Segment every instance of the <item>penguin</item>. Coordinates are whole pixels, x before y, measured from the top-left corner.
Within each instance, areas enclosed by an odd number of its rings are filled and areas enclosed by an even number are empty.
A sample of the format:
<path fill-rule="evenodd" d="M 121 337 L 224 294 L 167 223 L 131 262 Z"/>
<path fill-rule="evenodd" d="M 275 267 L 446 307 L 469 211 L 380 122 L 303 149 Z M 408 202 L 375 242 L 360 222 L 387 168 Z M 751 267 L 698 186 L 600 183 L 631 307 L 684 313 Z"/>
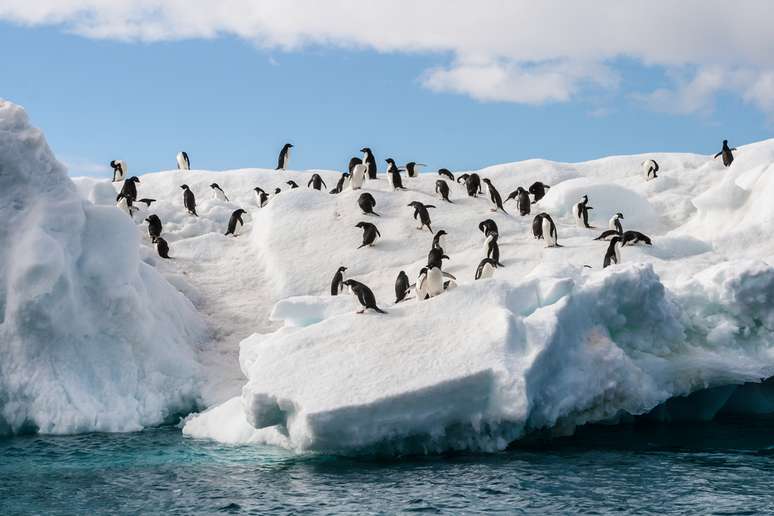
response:
<path fill-rule="evenodd" d="M 606 241 L 611 239 L 616 236 L 621 236 L 621 232 L 617 230 L 607 230 L 603 232 L 596 238 L 593 240 L 604 240 Z"/>
<path fill-rule="evenodd" d="M 543 239 L 543 227 L 542 223 L 544 214 L 540 213 L 534 217 L 532 225 L 533 239 Z"/>
<path fill-rule="evenodd" d="M 359 249 L 366 246 L 372 247 L 377 237 L 381 237 L 380 233 L 375 225 L 370 223 L 361 221 L 354 226 L 363 230 L 363 235 L 362 244 L 357 248 Z"/>
<path fill-rule="evenodd" d="M 465 173 L 460 175 L 456 178 L 456 182 L 466 188 L 467 181 L 470 176 L 470 174 Z"/>
<path fill-rule="evenodd" d="M 475 274 L 475 280 L 485 279 L 493 276 L 494 270 L 497 266 L 497 263 L 493 259 L 489 258 L 482 259 L 477 268 Z"/>
<path fill-rule="evenodd" d="M 189 189 L 188 185 L 184 184 L 179 187 L 184 190 L 183 194 L 183 198 L 184 206 L 189 214 L 196 216 L 199 216 L 196 212 L 196 203 L 194 193 Z"/>
<path fill-rule="evenodd" d="M 331 282 L 331 296 L 335 296 L 343 292 L 343 274 L 347 269 L 347 267 L 341 266 L 337 270 Z"/>
<path fill-rule="evenodd" d="M 179 170 L 190 170 L 190 161 L 186 151 L 182 151 L 177 154 L 176 158 L 177 164 Z"/>
<path fill-rule="evenodd" d="M 432 233 L 431 220 L 429 215 L 428 208 L 436 208 L 432 205 L 426 205 L 418 201 L 414 201 L 406 205 L 414 208 L 414 217 L 415 221 L 419 216 L 419 218 L 421 225 L 416 228 L 420 230 L 427 226 Z"/>
<path fill-rule="evenodd" d="M 351 174 L 355 166 L 359 164 L 363 164 L 363 160 L 357 157 L 352 157 L 349 162 L 348 167 L 348 172 Z"/>
<path fill-rule="evenodd" d="M 455 181 L 454 175 L 447 169 L 446 168 L 442 168 L 438 170 L 438 175 L 444 177 L 445 177 L 452 181 Z"/>
<path fill-rule="evenodd" d="M 254 188 L 256 196 L 256 202 L 259 207 L 264 207 L 267 202 L 269 197 L 267 193 L 259 187 Z"/>
<path fill-rule="evenodd" d="M 609 220 L 608 227 L 611 230 L 616 230 L 618 233 L 623 234 L 622 224 L 620 221 L 624 219 L 623 213 L 618 212 Z"/>
<path fill-rule="evenodd" d="M 339 179 L 335 188 L 331 190 L 331 194 L 337 194 L 341 193 L 348 184 L 348 180 L 351 174 L 344 172 Z"/>
<path fill-rule="evenodd" d="M 376 204 L 375 198 L 368 192 L 363 192 L 359 197 L 357 202 L 364 214 L 371 214 L 377 216 L 381 216 L 372 210 Z"/>
<path fill-rule="evenodd" d="M 713 159 L 715 159 L 720 156 L 722 156 L 723 165 L 728 168 L 732 163 L 734 159 L 733 152 L 737 150 L 737 148 L 728 148 L 728 140 L 723 140 L 723 143 L 721 151 L 715 155 Z"/>
<path fill-rule="evenodd" d="M 287 181 L 286 184 L 290 186 L 291 189 L 295 189 L 300 187 L 299 186 L 295 181 L 291 180 Z"/>
<path fill-rule="evenodd" d="M 551 217 L 546 213 L 541 213 L 541 218 L 542 232 L 543 238 L 546 242 L 546 247 L 563 247 L 558 244 L 558 236 L 555 224 Z"/>
<path fill-rule="evenodd" d="M 150 214 L 145 220 L 148 224 L 148 233 L 151 240 L 153 244 L 160 236 L 162 232 L 162 224 L 159 217 L 155 214 Z"/>
<path fill-rule="evenodd" d="M 443 250 L 446 246 L 446 238 L 447 232 L 444 230 L 440 230 L 433 236 L 432 248 L 437 249 Z"/>
<path fill-rule="evenodd" d="M 428 254 L 427 267 L 437 267 L 441 269 L 443 264 L 442 261 L 444 259 L 450 259 L 449 256 L 445 255 L 442 249 L 433 247 Z"/>
<path fill-rule="evenodd" d="M 244 224 L 242 218 L 242 214 L 247 212 L 243 209 L 236 209 L 232 214 L 229 221 L 227 229 L 226 236 L 231 235 L 235 237 L 239 235 Z"/>
<path fill-rule="evenodd" d="M 417 167 L 427 166 L 423 164 L 419 163 L 411 162 L 406 163 L 405 168 L 407 172 L 408 177 L 413 178 L 418 177 L 419 172 L 417 169 Z"/>
<path fill-rule="evenodd" d="M 411 288 L 409 282 L 408 277 L 405 272 L 406 271 L 401 270 L 398 275 L 395 282 L 395 291 L 396 297 L 395 304 L 396 304 L 404 300 L 408 294 Z"/>
<path fill-rule="evenodd" d="M 169 246 L 165 239 L 158 237 L 155 242 L 158 255 L 162 258 L 167 259 L 172 259 L 169 255 Z"/>
<path fill-rule="evenodd" d="M 392 157 L 385 160 L 388 164 L 387 172 L 390 177 L 391 184 L 394 190 L 407 190 L 403 186 L 399 168 L 396 165 Z"/>
<path fill-rule="evenodd" d="M 282 148 L 279 154 L 277 166 L 275 170 L 286 170 L 288 166 L 290 157 L 290 149 L 293 148 L 293 145 L 287 142 Z"/>
<path fill-rule="evenodd" d="M 452 202 L 449 198 L 449 194 L 450 190 L 448 184 L 442 179 L 438 179 L 436 182 L 436 187 L 435 189 L 436 193 L 440 195 L 441 199 L 447 202 L 452 203 Z"/>
<path fill-rule="evenodd" d="M 367 177 L 367 164 L 360 163 L 355 165 L 351 173 L 350 181 L 350 185 L 353 190 L 360 190 Z"/>
<path fill-rule="evenodd" d="M 440 268 L 436 266 L 427 266 L 427 273 L 424 287 L 427 297 L 434 297 L 440 294 L 444 291 L 444 277 Z"/>
<path fill-rule="evenodd" d="M 124 181 L 120 194 L 126 196 L 131 202 L 135 201 L 137 197 L 136 183 L 141 182 L 137 176 L 132 176 Z"/>
<path fill-rule="evenodd" d="M 480 176 L 475 173 L 471 173 L 465 180 L 465 186 L 469 197 L 477 197 L 478 194 L 483 193 L 481 190 L 481 183 Z"/>
<path fill-rule="evenodd" d="M 522 187 L 518 187 L 517 189 L 509 194 L 505 202 L 512 199 L 516 200 L 518 210 L 521 216 L 525 216 L 530 214 L 531 209 L 531 205 L 528 192 Z"/>
<path fill-rule="evenodd" d="M 617 264 L 621 263 L 620 250 L 620 246 L 621 238 L 618 236 L 614 236 L 610 241 L 610 243 L 604 257 L 603 264 L 603 268 L 605 268 L 612 264 Z"/>
<path fill-rule="evenodd" d="M 640 232 L 636 231 L 629 230 L 622 234 L 621 243 L 622 246 L 631 246 L 639 243 L 643 243 L 647 245 L 652 245 L 652 240 L 646 235 Z"/>
<path fill-rule="evenodd" d="M 222 201 L 229 202 L 229 200 L 225 193 L 217 183 L 213 183 L 209 185 L 213 192 L 213 199 Z"/>
<path fill-rule="evenodd" d="M 324 181 L 319 174 L 315 173 L 312 176 L 307 185 L 307 187 L 311 187 L 310 186 L 316 190 L 321 190 L 321 186 L 322 187 L 328 188 Z"/>
<path fill-rule="evenodd" d="M 116 182 L 124 180 L 127 172 L 127 168 L 126 163 L 122 160 L 111 160 L 110 165 L 113 170 L 113 177 L 112 181 Z"/>
<path fill-rule="evenodd" d="M 654 179 L 658 177 L 656 173 L 659 171 L 659 165 L 655 160 L 649 159 L 642 162 L 641 166 L 642 166 L 646 182 L 647 181 Z"/>
<path fill-rule="evenodd" d="M 500 255 L 498 241 L 499 236 L 498 233 L 494 232 L 489 234 L 485 242 L 484 249 L 487 258 L 491 258 L 494 262 L 496 266 L 504 266 L 499 260 Z"/>
<path fill-rule="evenodd" d="M 576 222 L 579 227 L 592 228 L 588 223 L 588 210 L 594 209 L 590 206 L 588 206 L 588 196 L 584 195 L 581 200 L 573 208 L 573 215 L 575 218 Z"/>
<path fill-rule="evenodd" d="M 488 178 L 485 178 L 483 181 L 487 186 L 488 193 L 493 207 L 492 206 L 491 211 L 496 212 L 498 209 L 502 211 L 507 214 L 507 213 L 503 207 L 502 198 L 497 190 Z"/>
<path fill-rule="evenodd" d="M 364 153 L 363 163 L 366 167 L 367 175 L 368 179 L 377 179 L 377 168 L 376 161 L 370 148 L 365 147 L 360 150 Z"/>
<path fill-rule="evenodd" d="M 415 284 L 415 289 L 417 296 L 417 301 L 422 301 L 428 298 L 427 291 L 427 282 L 426 284 L 428 270 L 426 266 L 420 269 L 417 280 Z"/>
<path fill-rule="evenodd" d="M 545 190 L 551 188 L 540 181 L 537 181 L 531 185 L 528 190 L 533 196 L 533 204 L 539 202 L 545 195 Z"/>
<path fill-rule="evenodd" d="M 491 219 L 487 219 L 478 224 L 479 230 L 483 233 L 485 238 L 489 236 L 491 232 L 497 233 L 499 232 L 497 224 Z"/>
<path fill-rule="evenodd" d="M 133 205 L 131 198 L 127 196 L 120 192 L 117 197 L 117 201 L 116 206 L 123 211 L 128 215 L 133 218 L 134 214 L 137 210 Z"/>
<path fill-rule="evenodd" d="M 146 205 L 146 207 L 150 207 L 153 202 L 156 202 L 156 199 L 147 198 L 143 198 L 136 201 L 138 203 L 142 203 Z"/>
<path fill-rule="evenodd" d="M 273 196 L 276 196 L 280 194 L 281 193 L 281 189 L 278 187 L 276 187 L 273 193 Z"/>
<path fill-rule="evenodd" d="M 353 294 L 358 300 L 363 309 L 356 313 L 360 314 L 364 313 L 366 309 L 371 309 L 379 313 L 385 314 L 388 313 L 378 307 L 373 293 L 370 288 L 363 284 L 354 280 L 348 279 L 342 283 L 349 288 Z"/>

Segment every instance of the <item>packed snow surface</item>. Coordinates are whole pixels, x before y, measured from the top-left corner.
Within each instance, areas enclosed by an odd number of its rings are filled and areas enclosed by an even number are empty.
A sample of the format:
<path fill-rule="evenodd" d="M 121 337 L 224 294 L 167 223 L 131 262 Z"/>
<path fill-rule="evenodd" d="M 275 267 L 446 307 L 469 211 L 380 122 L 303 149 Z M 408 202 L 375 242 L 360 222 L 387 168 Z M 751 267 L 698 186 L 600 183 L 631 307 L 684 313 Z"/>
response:
<path fill-rule="evenodd" d="M 84 243 L 85 263 L 124 273 L 127 268 L 161 280 L 157 286 L 178 296 L 146 296 L 124 324 L 170 337 L 164 344 L 154 339 L 150 351 L 189 359 L 175 362 L 175 370 L 202 371 L 198 399 L 211 408 L 186 419 L 185 434 L 225 441 L 267 443 L 296 450 L 341 453 L 425 453 L 458 449 L 497 450 L 535 430 L 570 433 L 577 425 L 647 413 L 659 406 L 662 419 L 686 417 L 685 405 L 663 403 L 698 391 L 710 393 L 692 414 L 705 419 L 730 408 L 734 386 L 769 378 L 774 370 L 774 269 L 771 265 L 774 180 L 774 140 L 740 147 L 729 169 L 710 156 L 659 153 L 606 158 L 577 164 L 532 160 L 485 168 L 476 172 L 493 183 L 503 197 L 538 180 L 552 186 L 528 216 L 520 217 L 514 201 L 505 202 L 507 213 L 490 211 L 488 196 L 468 197 L 462 186 L 449 180 L 451 204 L 435 194 L 436 173 L 402 178 L 406 191 L 393 191 L 386 173 L 365 182 L 362 189 L 331 194 L 340 172 L 246 169 L 218 172 L 196 170 L 196 153 L 188 149 L 193 170 L 141 174 L 137 196 L 157 199 L 150 207 L 142 205 L 132 219 L 114 206 L 120 183 L 84 178 L 74 180 L 83 201 L 74 205 L 112 218 Z M 413 284 L 426 261 L 434 235 L 413 218 L 412 200 L 430 205 L 432 231 L 446 230 L 444 271 L 456 277 L 456 287 L 421 302 L 412 291 L 406 300 L 395 305 L 394 281 L 403 269 Z M 622 263 L 601 269 L 608 242 L 595 240 L 616 212 L 622 212 L 624 229 L 645 232 L 654 244 L 621 247 Z M 365 311 L 348 291 L 331 297 L 331 279 L 339 266 L 348 266 L 344 276 L 369 285 L 385 314 Z M 486 254 L 479 222 L 490 217 L 499 225 L 500 266 L 489 279 L 473 280 L 476 267 Z M 557 225 L 559 247 L 548 248 L 531 234 L 534 214 L 548 212 Z M 145 217 L 158 214 L 173 260 L 160 259 L 150 241 Z M 582 195 L 589 195 L 591 230 L 577 226 L 571 211 Z M 238 207 L 246 210 L 244 232 L 236 238 L 224 235 L 230 216 Z M 765 387 L 743 410 L 770 413 L 774 399 Z M 381 234 L 373 246 L 362 247 L 361 220 L 375 224 Z M 198 218 L 183 209 L 181 184 L 187 184 L 196 195 Z M 363 214 L 356 201 L 363 191 L 374 195 L 378 216 Z M 660 163 L 659 178 L 646 182 L 640 164 L 650 158 Z M 187 298 L 194 308 L 171 320 L 167 312 Z M 327 186 L 322 192 L 306 187 L 312 173 L 320 173 Z M 261 187 L 271 198 L 260 208 L 253 188 Z M 143 327 L 141 318 L 170 326 L 164 330 Z M 209 186 L 217 182 L 229 199 L 218 199 Z M 15 335 L 37 328 L 30 321 L 14 328 Z M 3 257 L 4 273 L 20 260 Z M 42 297 L 31 286 L 24 291 L 34 300 Z M 112 296 L 108 284 L 93 295 Z M 71 234 L 75 225 L 57 218 Z M 4 386 L 12 369 L 2 369 Z M 175 330 L 192 332 L 181 340 Z"/>

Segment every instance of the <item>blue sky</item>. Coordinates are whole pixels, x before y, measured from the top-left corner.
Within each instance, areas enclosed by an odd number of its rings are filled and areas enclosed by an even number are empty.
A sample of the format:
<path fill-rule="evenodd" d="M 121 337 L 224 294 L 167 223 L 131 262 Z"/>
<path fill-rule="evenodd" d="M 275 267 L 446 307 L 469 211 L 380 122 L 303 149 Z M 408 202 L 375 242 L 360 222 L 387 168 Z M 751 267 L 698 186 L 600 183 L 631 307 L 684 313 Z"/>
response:
<path fill-rule="evenodd" d="M 377 48 L 314 44 L 291 48 L 259 47 L 246 39 L 227 34 L 214 38 L 197 38 L 154 41 L 100 39 L 72 33 L 57 25 L 27 26 L 0 21 L 0 46 L 3 50 L 0 96 L 24 106 L 37 126 L 43 129 L 57 156 L 70 165 L 72 174 L 108 175 L 106 164 L 112 159 L 126 159 L 132 174 L 175 167 L 175 152 L 186 149 L 195 168 L 273 167 L 280 147 L 288 140 L 296 145 L 291 168 L 342 169 L 363 145 L 372 147 L 380 161 L 387 157 L 458 170 L 537 157 L 565 161 L 580 161 L 608 155 L 657 151 L 716 152 L 725 137 L 736 145 L 770 137 L 772 124 L 764 111 L 730 91 L 715 92 L 706 108 L 683 113 L 655 108 L 638 95 L 669 87 L 674 81 L 667 68 L 624 57 L 606 60 L 620 78 L 614 88 L 579 88 L 570 99 L 532 103 L 482 100 L 474 95 L 428 88 L 422 78 L 434 67 L 452 66 L 458 58 L 453 51 L 381 51 Z"/>

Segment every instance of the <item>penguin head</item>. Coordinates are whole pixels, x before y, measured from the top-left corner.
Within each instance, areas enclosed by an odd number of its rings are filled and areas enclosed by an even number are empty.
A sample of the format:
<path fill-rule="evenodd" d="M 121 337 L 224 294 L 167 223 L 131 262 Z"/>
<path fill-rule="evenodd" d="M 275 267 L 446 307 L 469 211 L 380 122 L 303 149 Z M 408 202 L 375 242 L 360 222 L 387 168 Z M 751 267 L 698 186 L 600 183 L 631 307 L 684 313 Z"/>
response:
<path fill-rule="evenodd" d="M 364 228 L 367 223 L 361 221 L 356 224 L 355 227 L 360 228 Z"/>
<path fill-rule="evenodd" d="M 371 154 L 371 149 L 367 147 L 364 147 L 359 150 L 364 153 Z"/>
<path fill-rule="evenodd" d="M 618 212 L 615 216 L 620 219 L 624 219 L 624 217 L 622 213 Z"/>
<path fill-rule="evenodd" d="M 275 192 L 274 190 L 275 195 L 280 193 L 281 191 L 281 189 L 277 187 L 276 189 L 275 187 Z"/>
<path fill-rule="evenodd" d="M 394 165 L 395 163 L 394 159 L 390 158 L 388 158 L 384 161 L 391 165 Z"/>
<path fill-rule="evenodd" d="M 615 236 L 610 240 L 611 244 L 609 245 L 614 245 L 617 243 L 621 243 L 622 241 L 621 237 L 619 236 Z"/>
<path fill-rule="evenodd" d="M 246 210 L 240 208 L 240 209 L 235 210 L 232 215 L 239 216 L 243 214 L 247 213 Z"/>
<path fill-rule="evenodd" d="M 338 268 L 338 272 L 343 272 L 347 270 L 347 267 L 341 266 Z"/>
<path fill-rule="evenodd" d="M 345 172 L 341 175 L 345 178 L 347 178 L 351 175 L 347 172 Z"/>
<path fill-rule="evenodd" d="M 447 232 L 444 230 L 442 229 L 438 231 L 437 232 L 435 236 L 438 237 L 445 235 L 447 235 Z"/>
<path fill-rule="evenodd" d="M 587 195 L 583 195 L 582 198 L 583 203 L 588 202 L 588 197 Z"/>
<path fill-rule="evenodd" d="M 140 181 L 140 180 L 137 176 L 133 176 L 129 178 L 128 181 L 136 183 L 139 183 Z"/>
<path fill-rule="evenodd" d="M 255 191 L 258 193 L 263 193 L 264 191 L 263 189 L 259 187 L 255 187 L 254 190 Z"/>
<path fill-rule="evenodd" d="M 428 269 L 427 267 L 422 267 L 420 270 L 419 275 L 417 276 L 422 276 L 422 275 L 427 273 Z"/>
<path fill-rule="evenodd" d="M 290 186 L 294 186 L 296 183 L 295 182 L 291 180 L 292 181 L 287 181 L 286 184 L 288 184 Z"/>
<path fill-rule="evenodd" d="M 482 180 L 484 181 L 482 182 L 488 183 L 486 184 L 491 184 L 491 183 L 490 179 L 486 178 Z"/>
<path fill-rule="evenodd" d="M 285 149 L 293 148 L 294 147 L 293 144 L 289 143 L 286 143 L 284 147 L 285 147 Z"/>
<path fill-rule="evenodd" d="M 219 185 L 217 183 L 213 183 L 208 186 L 213 189 L 220 189 Z"/>
<path fill-rule="evenodd" d="M 723 146 L 727 146 L 728 142 L 728 140 L 723 140 Z"/>
<path fill-rule="evenodd" d="M 179 187 L 184 190 L 188 190 L 189 188 L 190 187 L 186 184 L 184 184 Z"/>

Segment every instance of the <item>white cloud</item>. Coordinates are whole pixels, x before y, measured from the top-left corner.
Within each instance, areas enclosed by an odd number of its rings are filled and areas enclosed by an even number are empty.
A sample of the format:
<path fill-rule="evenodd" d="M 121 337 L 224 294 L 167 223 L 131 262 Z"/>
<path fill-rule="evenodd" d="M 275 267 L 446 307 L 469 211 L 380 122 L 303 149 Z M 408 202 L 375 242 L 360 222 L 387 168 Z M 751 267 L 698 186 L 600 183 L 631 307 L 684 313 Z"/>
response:
<path fill-rule="evenodd" d="M 112 170 L 107 163 L 101 163 L 91 160 L 82 158 L 65 156 L 59 158 L 68 170 L 68 174 L 72 176 L 90 176 L 103 177 L 112 176 Z"/>
<path fill-rule="evenodd" d="M 529 103 L 560 102 L 574 98 L 589 87 L 604 91 L 617 87 L 618 77 L 612 63 L 619 58 L 633 59 L 668 71 L 694 69 L 694 75 L 677 79 L 667 88 L 642 96 L 652 105 L 670 105 L 679 112 L 694 112 L 710 108 L 718 91 L 732 92 L 766 112 L 774 113 L 774 52 L 774 34 L 770 27 L 771 0 L 745 0 L 732 5 L 720 0 L 652 0 L 648 2 L 629 0 L 597 0 L 593 2 L 504 0 L 325 0 L 2 0 L 0 18 L 21 24 L 56 25 L 85 37 L 151 41 L 214 37 L 229 35 L 252 41 L 261 48 L 289 50 L 311 45 L 374 49 L 383 52 L 430 53 L 452 56 L 452 64 L 426 71 L 421 83 L 434 90 L 461 93 L 478 99 Z M 747 82 L 718 83 L 718 78 L 733 77 L 742 71 Z"/>

